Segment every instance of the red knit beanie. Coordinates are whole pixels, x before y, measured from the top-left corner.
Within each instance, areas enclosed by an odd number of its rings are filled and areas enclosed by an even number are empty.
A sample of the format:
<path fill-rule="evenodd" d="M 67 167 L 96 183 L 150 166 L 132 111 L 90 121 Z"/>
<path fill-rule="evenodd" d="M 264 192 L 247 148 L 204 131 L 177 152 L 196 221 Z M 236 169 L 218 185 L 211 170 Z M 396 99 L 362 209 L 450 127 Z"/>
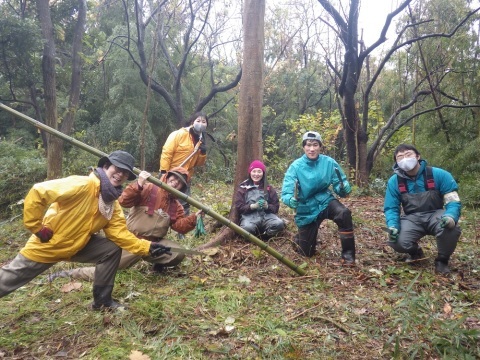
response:
<path fill-rule="evenodd" d="M 260 161 L 258 160 L 254 160 L 250 165 L 248 169 L 248 173 L 250 174 L 252 170 L 257 168 L 262 170 L 264 174 L 266 172 L 266 168 L 264 164 Z"/>

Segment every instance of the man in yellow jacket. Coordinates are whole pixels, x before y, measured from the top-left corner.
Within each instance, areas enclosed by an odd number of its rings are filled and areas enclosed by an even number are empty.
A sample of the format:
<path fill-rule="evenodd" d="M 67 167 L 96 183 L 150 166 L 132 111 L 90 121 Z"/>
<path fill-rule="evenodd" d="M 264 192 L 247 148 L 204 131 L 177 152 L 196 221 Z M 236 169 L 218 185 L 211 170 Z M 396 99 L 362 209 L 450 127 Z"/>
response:
<path fill-rule="evenodd" d="M 88 176 L 74 176 L 35 184 L 26 196 L 24 204 L 24 225 L 33 233 L 24 247 L 11 262 L 0 269 L 0 297 L 5 296 L 22 286 L 58 262 L 66 261 L 96 264 L 96 275 L 93 287 L 93 299 L 92 308 L 96 310 L 117 308 L 123 306 L 112 300 L 112 294 L 115 276 L 122 252 L 122 248 L 134 254 L 156 256 L 162 254 L 162 246 L 137 237 L 128 231 L 122 209 L 117 199 L 122 192 L 122 186 L 125 182 L 137 178 L 133 172 L 134 157 L 125 151 L 115 151 L 99 160 L 97 169 Z M 98 234 L 102 228 L 105 236 Z"/>

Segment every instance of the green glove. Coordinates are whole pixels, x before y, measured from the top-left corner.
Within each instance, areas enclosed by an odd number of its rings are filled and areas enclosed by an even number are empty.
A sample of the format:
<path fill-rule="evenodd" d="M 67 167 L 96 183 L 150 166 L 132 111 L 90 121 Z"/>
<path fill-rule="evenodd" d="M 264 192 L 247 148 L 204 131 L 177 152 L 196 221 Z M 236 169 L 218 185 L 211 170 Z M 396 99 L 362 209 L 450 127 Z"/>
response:
<path fill-rule="evenodd" d="M 455 222 L 453 218 L 449 216 L 442 216 L 441 221 L 440 219 L 440 224 L 442 228 L 448 228 L 450 229 L 455 227 Z"/>
<path fill-rule="evenodd" d="M 293 197 L 289 200 L 289 206 L 294 209 L 296 209 L 298 206 L 298 200 Z"/>
<path fill-rule="evenodd" d="M 194 236 L 197 237 L 199 237 L 207 234 L 207 233 L 204 226 L 203 219 L 201 216 L 197 216 L 197 220 L 196 225 L 194 232 Z"/>
<path fill-rule="evenodd" d="M 258 208 L 262 209 L 264 204 L 264 199 L 260 199 L 259 201 L 258 199 L 257 205 L 258 203 Z"/>
<path fill-rule="evenodd" d="M 389 241 L 392 242 L 397 242 L 399 235 L 399 230 L 394 227 L 389 227 L 390 232 L 389 233 Z"/>

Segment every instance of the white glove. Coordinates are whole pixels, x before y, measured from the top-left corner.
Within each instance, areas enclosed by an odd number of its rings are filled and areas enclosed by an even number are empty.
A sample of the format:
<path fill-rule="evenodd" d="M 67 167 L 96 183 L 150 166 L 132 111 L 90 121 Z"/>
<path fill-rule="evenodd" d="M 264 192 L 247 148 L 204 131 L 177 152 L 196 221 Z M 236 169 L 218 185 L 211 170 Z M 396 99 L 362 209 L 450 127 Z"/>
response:
<path fill-rule="evenodd" d="M 145 171 L 141 171 L 139 175 L 138 176 L 137 182 L 140 187 L 143 187 L 146 181 L 151 175 L 149 172 Z"/>
<path fill-rule="evenodd" d="M 254 203 L 250 205 L 250 209 L 254 210 L 258 209 L 259 206 L 258 203 Z"/>

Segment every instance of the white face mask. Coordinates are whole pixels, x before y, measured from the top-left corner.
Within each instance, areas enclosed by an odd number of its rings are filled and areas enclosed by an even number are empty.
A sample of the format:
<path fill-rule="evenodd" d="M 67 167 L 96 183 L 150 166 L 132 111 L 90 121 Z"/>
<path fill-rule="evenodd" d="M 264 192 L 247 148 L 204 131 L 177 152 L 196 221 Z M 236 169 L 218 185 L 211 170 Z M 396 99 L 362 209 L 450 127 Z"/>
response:
<path fill-rule="evenodd" d="M 418 162 L 417 158 L 416 157 L 413 157 L 409 158 L 405 158 L 401 160 L 397 163 L 400 169 L 401 169 L 407 172 L 413 169 L 414 169 Z"/>
<path fill-rule="evenodd" d="M 194 131 L 199 134 L 200 133 L 205 131 L 206 129 L 206 125 L 201 123 L 195 122 L 193 124 Z"/>

